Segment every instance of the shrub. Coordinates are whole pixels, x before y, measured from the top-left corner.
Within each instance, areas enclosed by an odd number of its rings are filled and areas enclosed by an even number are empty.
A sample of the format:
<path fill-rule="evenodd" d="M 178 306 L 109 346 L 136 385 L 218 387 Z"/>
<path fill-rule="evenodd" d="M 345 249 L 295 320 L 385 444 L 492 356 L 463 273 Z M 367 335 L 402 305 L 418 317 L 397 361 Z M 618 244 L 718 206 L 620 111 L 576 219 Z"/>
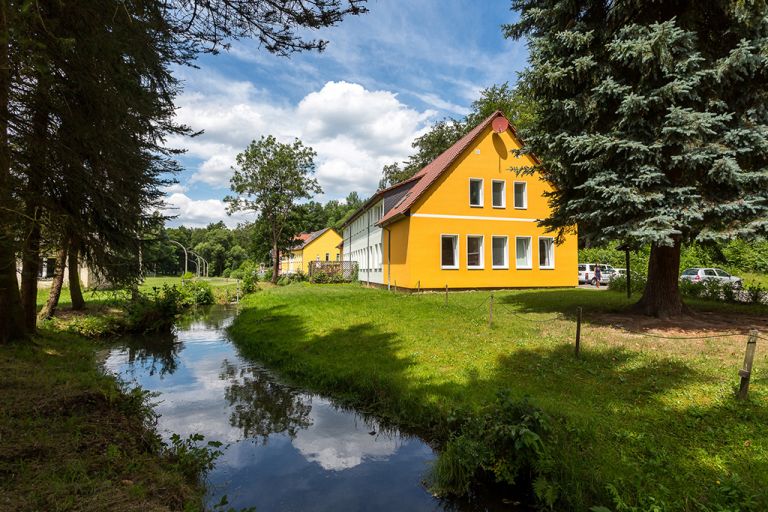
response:
<path fill-rule="evenodd" d="M 271 268 L 266 269 L 264 273 L 264 280 L 267 281 L 271 281 L 273 277 L 274 270 L 270 267 Z"/>
<path fill-rule="evenodd" d="M 549 455 L 544 441 L 550 429 L 548 420 L 542 411 L 526 400 L 514 400 L 509 392 L 503 391 L 498 394 L 495 402 L 481 413 L 470 417 L 459 430 L 459 434 L 453 436 L 439 456 L 434 467 L 433 476 L 435 490 L 441 493 L 466 495 L 475 481 L 484 474 L 491 475 L 498 482 L 514 486 L 520 477 L 531 478 L 531 483 L 539 477 L 541 482 L 545 481 L 540 471 Z M 546 501 L 554 501 L 554 496 Z"/>
<path fill-rule="evenodd" d="M 230 277 L 232 270 L 228 268 L 222 272 L 222 277 L 225 278 L 230 278 Z"/>
<path fill-rule="evenodd" d="M 718 301 L 722 298 L 723 287 L 719 281 L 713 280 L 704 281 L 704 289 L 702 297 L 706 299 Z"/>
<path fill-rule="evenodd" d="M 695 282 L 688 280 L 682 280 L 679 285 L 679 288 L 681 295 L 695 298 L 699 298 L 704 297 L 705 293 L 705 285 L 701 282 Z"/>
<path fill-rule="evenodd" d="M 108 315 L 100 316 L 87 315 L 89 316 L 77 317 L 65 323 L 65 327 L 66 331 L 88 338 L 101 338 L 119 333 L 125 326 L 120 318 L 116 318 Z"/>
<path fill-rule="evenodd" d="M 193 273 L 188 271 L 188 272 L 185 273 L 180 277 L 184 280 L 191 280 L 194 276 L 194 274 Z"/>
<path fill-rule="evenodd" d="M 164 285 L 161 289 L 153 288 L 154 295 L 150 297 L 143 294 L 138 294 L 135 299 L 129 302 L 126 307 L 128 326 L 128 330 L 140 333 L 170 331 L 177 317 L 185 306 L 186 299 L 180 290 L 174 286 Z"/>
<path fill-rule="evenodd" d="M 201 281 L 192 281 L 186 285 L 183 291 L 183 297 L 185 305 L 209 305 L 215 303 L 215 298 L 211 287 L 207 282 Z"/>
<path fill-rule="evenodd" d="M 751 283 L 753 284 L 748 285 L 746 289 L 747 297 L 750 303 L 759 304 L 763 302 L 766 292 L 766 291 L 761 285 L 756 283 Z"/>
<path fill-rule="evenodd" d="M 633 273 L 630 281 L 632 292 L 642 293 L 644 291 L 647 281 L 646 276 Z M 627 280 L 625 276 L 617 276 L 610 280 L 608 287 L 611 290 L 622 292 L 626 292 L 627 286 Z"/>

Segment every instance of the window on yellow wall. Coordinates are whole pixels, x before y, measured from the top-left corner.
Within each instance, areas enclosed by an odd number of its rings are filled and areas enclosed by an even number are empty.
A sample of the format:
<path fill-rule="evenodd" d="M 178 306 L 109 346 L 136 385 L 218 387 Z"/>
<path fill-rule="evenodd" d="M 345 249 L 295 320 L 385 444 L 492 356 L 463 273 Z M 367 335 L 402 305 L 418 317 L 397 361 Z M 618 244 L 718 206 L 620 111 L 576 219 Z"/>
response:
<path fill-rule="evenodd" d="M 531 237 L 516 237 L 516 268 L 521 269 L 532 269 L 531 254 Z"/>
<path fill-rule="evenodd" d="M 483 235 L 467 235 L 467 268 L 472 269 L 481 269 L 484 267 L 483 254 Z"/>
<path fill-rule="evenodd" d="M 325 260 L 326 262 L 330 261 L 330 255 L 329 253 L 325 253 Z"/>
<path fill-rule="evenodd" d="M 492 206 L 495 208 L 505 208 L 506 204 L 506 182 L 503 180 L 493 180 L 492 185 Z"/>
<path fill-rule="evenodd" d="M 543 269 L 554 269 L 554 239 L 551 237 L 539 237 L 539 267 Z"/>
<path fill-rule="evenodd" d="M 492 236 L 492 265 L 494 269 L 509 269 L 508 256 L 508 236 Z"/>
<path fill-rule="evenodd" d="M 514 208 L 519 209 L 527 209 L 527 184 L 524 182 L 514 182 Z"/>
<path fill-rule="evenodd" d="M 446 269 L 458 269 L 458 235 L 441 235 L 441 268 Z"/>
<path fill-rule="evenodd" d="M 483 179 L 475 178 L 470 178 L 469 183 L 469 198 L 470 206 L 475 207 L 483 207 Z"/>

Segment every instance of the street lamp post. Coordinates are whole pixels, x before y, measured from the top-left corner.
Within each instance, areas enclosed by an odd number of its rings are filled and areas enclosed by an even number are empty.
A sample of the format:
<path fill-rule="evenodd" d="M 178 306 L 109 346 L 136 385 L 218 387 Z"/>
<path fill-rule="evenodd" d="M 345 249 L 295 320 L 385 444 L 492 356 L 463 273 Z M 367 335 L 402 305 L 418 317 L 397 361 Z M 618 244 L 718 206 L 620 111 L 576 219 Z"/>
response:
<path fill-rule="evenodd" d="M 184 266 L 185 272 L 184 270 L 184 275 L 186 275 L 188 271 L 188 256 L 186 247 L 180 243 L 174 240 L 169 240 L 170 242 L 175 244 L 181 247 L 184 251 L 185 257 Z"/>

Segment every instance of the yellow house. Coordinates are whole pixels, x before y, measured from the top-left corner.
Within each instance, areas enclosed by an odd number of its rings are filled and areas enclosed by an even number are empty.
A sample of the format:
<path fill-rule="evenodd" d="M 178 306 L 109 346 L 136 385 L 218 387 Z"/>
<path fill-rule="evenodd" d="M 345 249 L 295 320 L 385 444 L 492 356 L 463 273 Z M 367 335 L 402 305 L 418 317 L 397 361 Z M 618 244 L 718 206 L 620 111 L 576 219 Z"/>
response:
<path fill-rule="evenodd" d="M 295 245 L 293 249 L 285 252 L 281 258 L 280 269 L 280 274 L 288 274 L 300 272 L 308 273 L 310 261 L 340 261 L 340 252 L 339 245 L 341 241 L 341 236 L 334 230 L 330 228 L 326 228 L 321 230 L 310 233 L 302 233 L 295 238 Z"/>
<path fill-rule="evenodd" d="M 364 282 L 410 289 L 451 289 L 538 287 L 568 287 L 577 285 L 577 239 L 575 228 L 559 245 L 552 234 L 539 227 L 537 221 L 549 216 L 550 210 L 544 195 L 552 187 L 538 175 L 519 175 L 509 168 L 530 167 L 536 163 L 531 156 L 515 156 L 511 152 L 522 147 L 515 131 L 501 112 L 495 112 L 411 178 L 375 194 L 345 223 L 343 233 L 343 259 L 357 262 L 359 279 Z"/>

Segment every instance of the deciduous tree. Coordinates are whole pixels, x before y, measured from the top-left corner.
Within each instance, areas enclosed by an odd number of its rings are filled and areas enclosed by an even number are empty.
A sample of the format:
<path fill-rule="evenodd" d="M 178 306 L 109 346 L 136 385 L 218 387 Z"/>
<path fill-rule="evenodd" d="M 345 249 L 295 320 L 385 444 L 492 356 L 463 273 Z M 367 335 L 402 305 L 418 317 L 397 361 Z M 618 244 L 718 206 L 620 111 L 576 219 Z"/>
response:
<path fill-rule="evenodd" d="M 258 213 L 260 220 L 268 226 L 271 244 L 274 269 L 272 280 L 276 283 L 279 272 L 279 262 L 280 254 L 293 234 L 287 230 L 292 212 L 298 200 L 311 198 L 315 194 L 323 191 L 313 176 L 315 168 L 314 160 L 316 153 L 310 148 L 305 146 L 296 138 L 293 143 L 281 143 L 270 135 L 253 142 L 241 153 L 237 155 L 236 164 L 231 182 L 231 189 L 238 195 L 225 197 L 230 213 L 237 211 L 253 211 Z"/>

